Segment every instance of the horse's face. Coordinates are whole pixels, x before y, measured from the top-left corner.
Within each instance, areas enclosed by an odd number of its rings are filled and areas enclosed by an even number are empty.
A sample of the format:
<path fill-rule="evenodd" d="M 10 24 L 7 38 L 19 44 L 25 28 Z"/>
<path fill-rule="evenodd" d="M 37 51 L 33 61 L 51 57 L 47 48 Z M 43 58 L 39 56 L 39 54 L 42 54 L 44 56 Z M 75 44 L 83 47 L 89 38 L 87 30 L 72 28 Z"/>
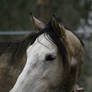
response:
<path fill-rule="evenodd" d="M 62 66 L 62 62 L 61 62 L 62 60 L 58 52 L 58 49 L 56 45 L 49 39 L 47 39 L 47 36 L 46 36 L 43 34 L 41 35 L 37 38 L 33 44 L 34 45 L 29 46 L 27 50 L 27 61 L 25 66 L 16 83 L 14 87 L 11 92 L 49 92 L 49 90 L 54 88 L 58 86 L 61 82 L 62 78 L 62 73 L 63 69 Z"/>
<path fill-rule="evenodd" d="M 55 88 L 59 86 L 62 81 L 63 69 L 62 58 L 59 52 L 60 52 L 58 48 L 54 42 L 53 42 L 51 37 L 47 34 L 45 33 L 43 33 L 37 37 L 33 44 L 28 47 L 27 52 L 27 61 L 25 66 L 16 83 L 14 87 L 11 91 L 12 92 L 51 92 L 50 90 Z"/>
<path fill-rule="evenodd" d="M 28 71 L 27 76 L 29 76 L 29 80 L 31 77 L 33 81 L 37 80 L 37 81 L 41 80 L 39 81 L 43 81 L 43 83 L 46 83 L 48 85 L 53 86 L 51 87 L 58 85 L 60 83 L 62 74 L 62 64 L 61 60 L 62 62 L 60 55 L 59 55 L 57 46 L 49 39 L 48 38 L 45 34 L 43 34 L 37 38 L 33 45 L 29 46 L 29 48 L 27 50 L 27 62 L 26 67 L 28 70 L 27 69 L 27 73 Z"/>

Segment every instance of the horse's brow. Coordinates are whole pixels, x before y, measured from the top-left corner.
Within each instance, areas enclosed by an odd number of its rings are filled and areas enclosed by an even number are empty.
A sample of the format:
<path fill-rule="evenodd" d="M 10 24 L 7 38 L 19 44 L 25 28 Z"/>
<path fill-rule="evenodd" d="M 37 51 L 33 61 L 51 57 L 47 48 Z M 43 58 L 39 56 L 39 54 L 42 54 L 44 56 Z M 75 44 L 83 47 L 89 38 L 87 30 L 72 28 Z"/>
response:
<path fill-rule="evenodd" d="M 37 40 L 40 44 L 49 49 L 51 49 L 49 47 L 44 44 L 40 42 L 39 38 L 37 38 Z M 48 38 L 50 37 L 44 34 L 45 39 L 49 41 L 51 43 L 53 42 L 49 39 Z"/>

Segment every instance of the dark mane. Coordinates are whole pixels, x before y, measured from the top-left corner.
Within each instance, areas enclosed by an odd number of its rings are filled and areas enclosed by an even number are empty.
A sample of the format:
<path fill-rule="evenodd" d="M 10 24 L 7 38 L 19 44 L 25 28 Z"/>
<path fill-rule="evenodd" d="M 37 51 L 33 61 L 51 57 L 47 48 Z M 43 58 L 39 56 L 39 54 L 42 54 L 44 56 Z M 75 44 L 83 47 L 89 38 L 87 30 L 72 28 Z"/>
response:
<path fill-rule="evenodd" d="M 29 45 L 33 44 L 37 37 L 44 33 L 49 35 L 54 43 L 58 48 L 58 50 L 61 55 L 63 60 L 63 63 L 65 66 L 68 61 L 67 54 L 68 56 L 67 50 L 65 46 L 63 41 L 61 41 L 57 34 L 54 32 L 53 31 L 50 21 L 43 30 L 42 30 L 37 33 L 29 34 L 28 36 L 24 37 L 25 38 L 21 40 L 16 42 L 7 42 L 6 44 L 7 46 L 4 51 L 1 52 L 5 53 L 3 52 L 8 53 L 6 52 L 11 53 L 11 55 L 10 64 L 14 64 L 15 63 L 20 59 L 26 54 L 26 50 Z M 80 39 L 81 43 L 82 43 L 82 42 Z M 5 43 L 0 43 L 3 44 Z"/>
<path fill-rule="evenodd" d="M 8 44 L 7 49 L 3 52 L 8 52 L 9 53 L 10 51 L 11 55 L 10 64 L 14 64 L 18 62 L 17 61 L 23 57 L 25 54 L 26 56 L 26 50 L 29 45 L 33 44 L 37 37 L 44 33 L 49 35 L 54 43 L 58 48 L 60 50 L 58 50 L 60 53 L 63 59 L 63 61 L 64 65 L 67 61 L 67 57 L 66 59 L 67 53 L 67 52 L 66 48 L 63 43 L 60 39 L 56 34 L 56 33 L 53 32 L 50 22 L 49 22 L 44 29 L 38 32 L 39 33 L 30 34 L 23 39 L 23 40 L 15 42 L 9 42 L 5 44 Z"/>

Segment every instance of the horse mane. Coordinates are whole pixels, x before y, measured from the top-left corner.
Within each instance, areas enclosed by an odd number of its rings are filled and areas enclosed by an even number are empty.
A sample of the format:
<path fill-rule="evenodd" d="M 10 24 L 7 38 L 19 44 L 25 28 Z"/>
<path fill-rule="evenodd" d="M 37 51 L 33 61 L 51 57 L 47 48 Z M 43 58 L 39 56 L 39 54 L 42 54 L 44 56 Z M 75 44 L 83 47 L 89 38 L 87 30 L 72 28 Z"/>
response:
<path fill-rule="evenodd" d="M 26 50 L 29 45 L 33 44 L 37 37 L 44 33 L 49 35 L 54 43 L 58 48 L 60 50 L 58 50 L 60 53 L 63 59 L 63 64 L 65 65 L 66 64 L 68 60 L 67 55 L 68 55 L 66 47 L 64 44 L 64 42 L 60 40 L 60 38 L 56 35 L 57 34 L 53 32 L 51 25 L 51 23 L 49 22 L 44 29 L 38 32 L 39 33 L 35 32 L 31 33 L 26 36 L 22 39 L 18 41 L 14 41 L 13 43 L 13 41 L 9 42 L 0 42 L 0 49 L 1 47 L 0 51 L 0 55 L 2 55 L 2 53 L 11 53 L 11 59 L 9 60 L 10 64 L 14 64 L 25 55 L 26 55 Z M 76 34 L 77 37 L 80 41 L 83 46 L 83 43 L 77 35 Z M 2 50 L 3 45 L 4 47 Z"/>

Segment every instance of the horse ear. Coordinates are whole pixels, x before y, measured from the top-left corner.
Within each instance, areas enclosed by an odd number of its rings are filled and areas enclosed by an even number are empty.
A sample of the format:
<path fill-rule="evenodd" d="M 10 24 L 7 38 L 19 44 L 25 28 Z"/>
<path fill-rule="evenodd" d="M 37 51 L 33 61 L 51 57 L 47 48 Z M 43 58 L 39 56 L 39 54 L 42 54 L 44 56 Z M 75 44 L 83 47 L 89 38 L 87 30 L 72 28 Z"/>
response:
<path fill-rule="evenodd" d="M 41 21 L 39 20 L 35 17 L 31 15 L 31 20 L 35 29 L 39 31 L 45 28 L 45 24 Z"/>
<path fill-rule="evenodd" d="M 52 16 L 51 21 L 51 25 L 54 32 L 57 33 L 58 36 L 60 37 L 64 37 L 65 35 L 65 30 L 64 26 L 58 23 L 56 17 L 54 16 Z"/>

